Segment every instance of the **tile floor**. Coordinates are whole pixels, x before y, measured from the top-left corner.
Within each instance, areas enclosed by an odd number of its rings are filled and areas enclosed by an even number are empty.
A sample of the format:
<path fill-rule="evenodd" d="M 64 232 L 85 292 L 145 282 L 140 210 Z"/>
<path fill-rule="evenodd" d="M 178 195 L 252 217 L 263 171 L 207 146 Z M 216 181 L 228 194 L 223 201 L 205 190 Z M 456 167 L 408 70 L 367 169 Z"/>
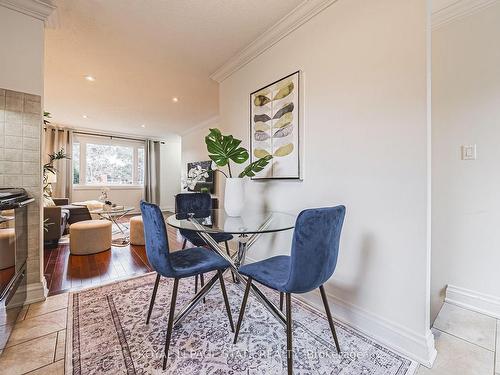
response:
<path fill-rule="evenodd" d="M 438 355 L 432 370 L 421 366 L 417 371 L 417 375 L 500 375 L 500 324 L 496 319 L 446 303 L 443 307 L 434 325 L 433 332 L 435 336 Z M 57 375 L 64 374 L 65 337 L 66 333 L 66 317 L 68 301 L 68 293 L 48 297 L 46 301 L 33 304 L 24 308 L 15 327 L 6 349 L 0 359 L 0 368 L 3 375 L 19 375 L 23 374 L 40 375 L 44 374 Z"/>
<path fill-rule="evenodd" d="M 64 367 L 65 343 L 68 299 L 68 293 L 48 297 L 46 301 L 32 304 L 23 308 L 5 350 L 0 357 L 0 367 L 2 375 L 18 375 L 22 374 L 39 375 L 45 374 L 56 375 L 64 375 Z"/>
<path fill-rule="evenodd" d="M 438 355 L 431 370 L 422 366 L 418 369 L 417 375 L 496 375 L 500 374 L 500 325 L 497 319 L 450 304 L 445 302 L 434 324 L 433 331 L 435 338 Z"/>

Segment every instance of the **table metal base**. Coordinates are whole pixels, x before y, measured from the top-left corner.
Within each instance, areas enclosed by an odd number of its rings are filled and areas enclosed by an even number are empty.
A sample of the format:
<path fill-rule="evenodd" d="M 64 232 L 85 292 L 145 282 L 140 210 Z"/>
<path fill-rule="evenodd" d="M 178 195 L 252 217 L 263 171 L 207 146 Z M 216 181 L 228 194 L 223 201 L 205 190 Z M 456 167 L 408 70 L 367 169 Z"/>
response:
<path fill-rule="evenodd" d="M 129 228 L 124 224 L 118 221 L 128 214 L 128 212 L 118 215 L 114 215 L 109 213 L 109 212 L 98 213 L 102 219 L 106 220 L 111 221 L 118 230 L 116 230 L 111 234 L 114 235 L 120 233 L 124 236 L 112 239 L 112 246 L 123 247 L 130 245 L 130 238 L 128 234 Z"/>
<path fill-rule="evenodd" d="M 239 244 L 238 251 L 233 257 L 228 256 L 220 245 L 207 233 L 203 230 L 203 226 L 196 221 L 196 219 L 191 219 L 194 226 L 199 230 L 198 235 L 205 241 L 209 248 L 216 252 L 226 260 L 227 260 L 237 279 L 237 285 L 243 290 L 245 289 L 247 280 L 238 271 L 239 267 L 244 263 L 246 252 L 257 240 L 261 233 L 256 233 L 249 236 L 245 234 L 239 235 L 238 240 Z M 198 291 L 192 300 L 183 307 L 174 318 L 174 327 L 181 323 L 185 318 L 203 299 L 210 291 L 218 280 L 218 275 L 216 275 L 211 279 Z M 286 326 L 286 317 L 278 307 L 270 301 L 256 285 L 252 282 L 251 289 L 252 293 L 269 311 L 283 326 Z M 262 225 L 262 230 L 269 224 L 269 220 Z"/>

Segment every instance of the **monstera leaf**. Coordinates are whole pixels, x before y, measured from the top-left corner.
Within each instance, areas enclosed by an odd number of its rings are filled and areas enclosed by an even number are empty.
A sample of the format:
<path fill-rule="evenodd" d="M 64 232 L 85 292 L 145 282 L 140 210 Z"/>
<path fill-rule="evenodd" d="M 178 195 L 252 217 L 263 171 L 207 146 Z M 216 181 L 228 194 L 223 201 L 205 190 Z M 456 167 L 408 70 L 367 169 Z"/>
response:
<path fill-rule="evenodd" d="M 249 164 L 239 175 L 240 178 L 246 177 L 251 177 L 255 176 L 255 174 L 263 170 L 268 164 L 272 158 L 271 154 L 266 156 L 254 162 Z"/>
<path fill-rule="evenodd" d="M 241 140 L 235 138 L 231 135 L 222 135 L 219 129 L 213 128 L 215 129 L 210 129 L 210 133 L 205 137 L 205 141 L 210 159 L 214 161 L 219 166 L 226 166 L 230 160 L 238 164 L 244 163 L 249 157 L 248 151 L 242 147 L 239 147 Z"/>

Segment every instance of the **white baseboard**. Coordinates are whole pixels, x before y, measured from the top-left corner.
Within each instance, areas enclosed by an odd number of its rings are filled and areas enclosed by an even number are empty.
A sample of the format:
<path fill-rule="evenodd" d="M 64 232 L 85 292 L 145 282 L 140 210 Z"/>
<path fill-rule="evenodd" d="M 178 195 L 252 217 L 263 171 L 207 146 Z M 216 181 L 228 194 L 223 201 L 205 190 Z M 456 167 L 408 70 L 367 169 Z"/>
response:
<path fill-rule="evenodd" d="M 447 302 L 461 307 L 487 315 L 495 318 L 500 319 L 500 298 L 463 288 L 451 285 L 447 285 L 446 292 L 445 302 Z"/>
<path fill-rule="evenodd" d="M 435 347 L 434 338 L 430 328 L 423 334 L 419 334 L 397 323 L 388 320 L 380 316 L 365 310 L 349 302 L 343 300 L 333 295 L 325 289 L 334 318 L 357 330 L 366 336 L 427 367 L 432 367 L 437 354 Z M 319 290 L 314 291 L 306 294 L 295 294 L 294 296 L 319 311 L 325 312 Z M 247 257 L 249 262 L 255 261 L 253 258 Z"/>
<path fill-rule="evenodd" d="M 45 278 L 43 278 L 43 281 L 35 283 L 28 284 L 27 287 L 27 297 L 25 302 L 25 306 L 26 305 L 45 300 L 47 295 L 48 295 L 48 290 L 47 290 Z"/>
<path fill-rule="evenodd" d="M 429 328 L 425 335 L 421 335 L 387 319 L 362 309 L 327 292 L 328 299 L 334 318 L 356 329 L 365 335 L 405 356 L 414 360 L 427 367 L 431 367 L 435 359 L 437 352 L 434 346 L 434 336 Z M 324 311 L 324 309 L 319 291 L 315 291 L 302 295 L 293 295 L 296 297 L 320 311 Z"/>

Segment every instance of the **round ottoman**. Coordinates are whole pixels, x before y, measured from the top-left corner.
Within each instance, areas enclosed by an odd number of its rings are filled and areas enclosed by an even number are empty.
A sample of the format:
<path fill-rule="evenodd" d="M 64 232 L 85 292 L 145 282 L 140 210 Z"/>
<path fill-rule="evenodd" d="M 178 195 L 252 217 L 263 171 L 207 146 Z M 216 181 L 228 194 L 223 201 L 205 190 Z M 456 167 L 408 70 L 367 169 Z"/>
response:
<path fill-rule="evenodd" d="M 145 244 L 144 236 L 144 232 L 142 216 L 135 216 L 130 219 L 130 243 L 133 245 L 137 245 L 144 246 Z"/>
<path fill-rule="evenodd" d="M 82 221 L 70 225 L 70 253 L 74 255 L 85 255 L 97 253 L 107 250 L 111 248 L 112 234 L 112 223 L 107 220 L 88 220 Z"/>

